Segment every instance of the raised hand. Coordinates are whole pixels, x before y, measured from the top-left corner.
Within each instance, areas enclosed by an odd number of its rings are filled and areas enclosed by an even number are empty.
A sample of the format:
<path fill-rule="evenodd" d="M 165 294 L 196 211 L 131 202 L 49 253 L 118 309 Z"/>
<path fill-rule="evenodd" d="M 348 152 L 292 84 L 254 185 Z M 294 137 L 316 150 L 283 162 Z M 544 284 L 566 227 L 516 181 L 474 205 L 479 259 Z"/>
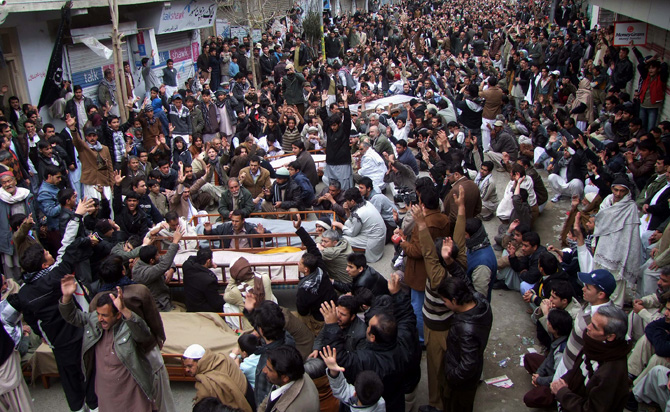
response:
<path fill-rule="evenodd" d="M 72 117 L 71 116 L 70 114 L 66 114 L 65 119 L 65 123 L 67 128 L 73 130 L 76 126 L 76 119 Z"/>
<path fill-rule="evenodd" d="M 325 324 L 332 324 L 337 323 L 337 318 L 336 305 L 334 301 L 326 301 L 321 304 L 320 312 L 323 316 Z"/>
<path fill-rule="evenodd" d="M 76 291 L 77 286 L 74 274 L 68 274 L 63 277 L 60 282 L 61 284 L 61 290 L 63 297 L 63 303 L 68 303 Z"/>
<path fill-rule="evenodd" d="M 120 186 L 124 178 L 120 170 L 117 170 L 113 172 L 114 174 L 114 181 L 116 186 Z"/>
<path fill-rule="evenodd" d="M 413 205 L 411 208 L 411 212 L 416 224 L 419 229 L 419 230 L 423 229 L 427 227 L 425 220 L 425 216 L 422 207 L 418 205 Z"/>
<path fill-rule="evenodd" d="M 392 274 L 388 280 L 388 288 L 391 295 L 394 295 L 400 291 L 400 288 L 399 277 L 396 273 Z"/>
<path fill-rule="evenodd" d="M 462 185 L 459 187 L 458 194 L 454 193 L 454 200 L 456 205 L 460 207 L 465 205 L 465 200 L 464 189 Z"/>
<path fill-rule="evenodd" d="M 294 228 L 297 230 L 301 227 L 301 215 L 299 214 L 297 215 L 296 216 L 296 220 L 293 221 Z"/>
<path fill-rule="evenodd" d="M 125 318 L 129 317 L 127 313 L 125 312 L 129 312 L 131 311 L 127 310 L 123 301 L 123 292 L 121 288 L 122 287 L 116 286 L 117 294 L 115 297 L 114 294 L 109 294 L 111 299 L 112 299 L 114 305 L 118 310 Z"/>
<path fill-rule="evenodd" d="M 345 372 L 345 369 L 338 365 L 336 359 L 336 348 L 332 348 L 329 346 L 325 346 L 319 353 L 330 372 L 335 372 L 335 376 L 341 372 Z"/>
<path fill-rule="evenodd" d="M 454 243 L 452 238 L 451 237 L 447 237 L 443 239 L 443 242 L 441 250 L 441 255 L 444 260 L 448 263 L 452 261 L 451 254 L 453 249 Z"/>
<path fill-rule="evenodd" d="M 84 198 L 79 203 L 74 213 L 83 216 L 88 213 L 91 213 L 94 209 L 95 208 L 93 199 Z"/>

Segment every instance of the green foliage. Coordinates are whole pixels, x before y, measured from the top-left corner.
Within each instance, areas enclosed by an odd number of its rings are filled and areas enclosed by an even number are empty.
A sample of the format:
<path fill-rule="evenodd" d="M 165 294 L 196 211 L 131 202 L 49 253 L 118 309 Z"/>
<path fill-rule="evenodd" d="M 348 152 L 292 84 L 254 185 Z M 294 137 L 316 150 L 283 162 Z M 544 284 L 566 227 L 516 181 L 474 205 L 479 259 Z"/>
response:
<path fill-rule="evenodd" d="M 311 11 L 305 17 L 302 24 L 305 35 L 310 41 L 311 45 L 317 43 L 315 42 L 320 40 L 323 35 L 323 30 L 321 21 L 321 17 L 318 12 Z"/>

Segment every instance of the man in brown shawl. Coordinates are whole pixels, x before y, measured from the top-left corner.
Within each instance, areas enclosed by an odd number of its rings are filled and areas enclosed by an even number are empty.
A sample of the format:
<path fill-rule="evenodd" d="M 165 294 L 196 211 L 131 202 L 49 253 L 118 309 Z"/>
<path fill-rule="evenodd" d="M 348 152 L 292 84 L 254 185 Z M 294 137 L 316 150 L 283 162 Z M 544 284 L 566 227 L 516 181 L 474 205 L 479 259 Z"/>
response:
<path fill-rule="evenodd" d="M 205 350 L 201 345 L 195 344 L 188 346 L 183 355 L 183 364 L 186 375 L 195 377 L 196 396 L 194 400 L 196 403 L 205 397 L 216 397 L 225 405 L 247 412 L 252 412 L 255 408 L 255 404 L 253 390 L 241 370 L 228 355 Z"/>

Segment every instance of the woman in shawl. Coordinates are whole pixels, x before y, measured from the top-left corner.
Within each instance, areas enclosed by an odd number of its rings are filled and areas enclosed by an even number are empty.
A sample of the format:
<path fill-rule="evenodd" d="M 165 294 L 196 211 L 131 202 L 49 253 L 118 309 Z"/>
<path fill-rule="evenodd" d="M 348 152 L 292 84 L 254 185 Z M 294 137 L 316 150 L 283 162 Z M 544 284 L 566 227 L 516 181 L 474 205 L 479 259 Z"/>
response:
<path fill-rule="evenodd" d="M 585 78 L 580 81 L 578 90 L 576 92 L 576 97 L 570 107 L 570 114 L 574 119 L 578 128 L 583 131 L 585 131 L 588 124 L 592 123 L 594 119 L 592 88 L 588 79 Z"/>
<path fill-rule="evenodd" d="M 277 301 L 272 292 L 270 276 L 265 273 L 261 274 L 253 271 L 248 260 L 244 257 L 240 257 L 231 261 L 229 265 L 229 272 L 230 276 L 228 282 L 224 295 L 225 304 L 224 309 L 226 313 L 241 313 L 244 306 L 244 302 L 247 294 L 252 293 L 256 296 L 256 301 L 258 305 L 265 300 L 270 300 L 276 303 Z M 226 321 L 231 327 L 243 330 L 251 328 L 249 322 L 244 318 L 230 317 L 226 317 Z"/>

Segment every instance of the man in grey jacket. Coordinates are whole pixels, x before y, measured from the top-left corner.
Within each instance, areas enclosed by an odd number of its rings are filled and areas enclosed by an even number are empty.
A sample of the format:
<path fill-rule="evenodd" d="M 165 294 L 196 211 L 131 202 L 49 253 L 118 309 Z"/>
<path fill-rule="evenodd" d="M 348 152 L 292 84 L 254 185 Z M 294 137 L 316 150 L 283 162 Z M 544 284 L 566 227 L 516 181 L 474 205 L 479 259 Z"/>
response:
<path fill-rule="evenodd" d="M 144 320 L 124 305 L 122 288 L 117 286 L 117 297 L 112 294 L 101 296 L 97 302 L 96 312 L 86 313 L 76 307 L 73 298 L 77 285 L 74 275 L 70 274 L 60 280 L 62 296 L 59 306 L 60 313 L 68 323 L 85 329 L 82 351 L 82 367 L 86 376 L 90 378 L 95 369 L 96 390 L 100 404 L 114 405 L 114 410 L 151 410 L 154 397 L 152 368 L 141 346 L 144 342 L 154 339 L 149 328 Z M 103 360 L 95 356 L 105 354 Z M 118 367 L 124 365 L 126 370 Z"/>
<path fill-rule="evenodd" d="M 140 250 L 139 255 L 140 259 L 133 268 L 132 273 L 133 280 L 137 283 L 143 284 L 148 287 L 161 312 L 168 312 L 174 309 L 170 299 L 169 286 L 166 284 L 171 281 L 175 270 L 172 266 L 175 256 L 179 248 L 179 242 L 184 234 L 178 229 L 174 234 L 172 241 L 166 254 L 161 257 L 158 253 L 157 248 L 153 245 L 143 246 Z"/>

